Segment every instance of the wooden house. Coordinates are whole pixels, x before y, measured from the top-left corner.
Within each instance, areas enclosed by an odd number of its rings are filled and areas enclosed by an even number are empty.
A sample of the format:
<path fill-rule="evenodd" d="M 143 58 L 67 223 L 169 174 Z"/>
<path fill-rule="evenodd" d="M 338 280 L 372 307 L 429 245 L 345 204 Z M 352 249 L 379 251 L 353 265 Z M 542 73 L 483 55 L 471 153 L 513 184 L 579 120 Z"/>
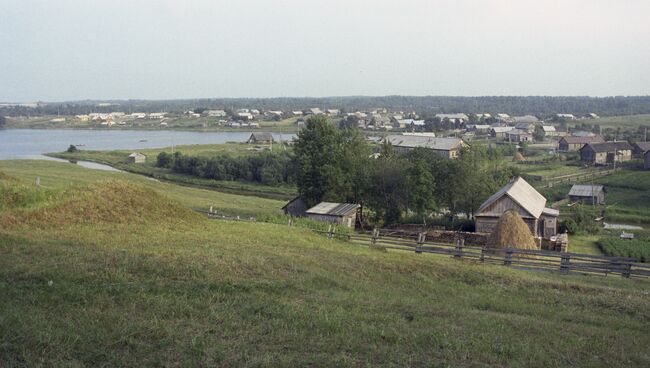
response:
<path fill-rule="evenodd" d="M 356 223 L 357 213 L 360 206 L 357 204 L 322 202 L 306 211 L 306 216 L 315 220 L 329 222 L 352 228 L 354 228 Z"/>
<path fill-rule="evenodd" d="M 574 184 L 568 193 L 569 199 L 573 202 L 579 202 L 585 204 L 600 205 L 605 203 L 605 190 L 603 185 L 586 185 Z"/>
<path fill-rule="evenodd" d="M 560 138 L 558 149 L 564 152 L 577 151 L 581 149 L 585 144 L 592 143 L 601 143 L 605 141 L 602 137 L 594 135 L 595 136 L 568 136 Z"/>
<path fill-rule="evenodd" d="M 633 145 L 633 154 L 643 157 L 646 152 L 650 150 L 650 142 L 638 142 Z"/>
<path fill-rule="evenodd" d="M 470 147 L 465 141 L 459 138 L 440 138 L 428 136 L 400 135 L 387 135 L 385 141 L 389 142 L 398 153 L 407 153 L 418 147 L 425 148 L 432 150 L 443 157 L 450 158 L 455 158 L 459 157 L 461 150 Z"/>
<path fill-rule="evenodd" d="M 506 138 L 506 133 L 512 130 L 512 128 L 507 126 L 493 126 L 490 130 L 490 136 L 493 137 L 497 139 L 502 139 Z"/>
<path fill-rule="evenodd" d="M 295 217 L 305 217 L 307 208 L 306 204 L 300 196 L 297 196 L 283 206 L 282 209 L 285 215 L 289 215 Z"/>
<path fill-rule="evenodd" d="M 650 169 L 650 151 L 646 151 L 644 155 L 644 168 L 646 169 Z"/>
<path fill-rule="evenodd" d="M 557 234 L 557 219 L 559 215 L 559 211 L 545 207 L 546 203 L 546 199 L 521 177 L 517 177 L 490 197 L 480 206 L 475 215 L 476 232 L 492 233 L 495 228 L 498 221 L 502 214 L 508 210 L 514 210 L 520 215 L 531 231 L 532 234 L 537 237 L 549 238 Z"/>
<path fill-rule="evenodd" d="M 253 134 L 252 132 L 247 142 L 248 143 L 257 143 L 268 144 L 274 142 L 273 137 L 271 133 L 260 133 L 254 132 Z"/>
<path fill-rule="evenodd" d="M 581 160 L 585 163 L 595 165 L 609 164 L 616 162 L 622 162 L 631 161 L 633 147 L 627 142 L 605 142 L 603 143 L 589 143 L 580 149 L 580 154 Z"/>
<path fill-rule="evenodd" d="M 136 152 L 135 152 L 131 154 L 129 154 L 127 162 L 129 163 L 133 163 L 138 164 L 145 163 L 146 159 L 146 156 L 140 153 Z"/>
<path fill-rule="evenodd" d="M 532 134 L 525 130 L 515 129 L 513 129 L 505 133 L 506 140 L 510 142 L 532 142 L 533 138 Z"/>

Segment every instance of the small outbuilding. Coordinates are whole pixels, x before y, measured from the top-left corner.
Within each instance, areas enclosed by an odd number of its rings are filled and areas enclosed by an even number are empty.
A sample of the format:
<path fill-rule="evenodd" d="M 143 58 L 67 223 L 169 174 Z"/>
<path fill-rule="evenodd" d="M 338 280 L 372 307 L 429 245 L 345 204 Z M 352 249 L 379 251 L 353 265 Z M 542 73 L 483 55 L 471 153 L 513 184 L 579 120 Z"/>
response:
<path fill-rule="evenodd" d="M 307 210 L 306 213 L 307 217 L 319 221 L 329 222 L 342 225 L 350 228 L 354 228 L 356 223 L 357 213 L 360 207 L 358 204 L 344 203 L 322 202 Z"/>
<path fill-rule="evenodd" d="M 579 202 L 585 204 L 601 205 L 605 203 L 605 190 L 603 185 L 581 185 L 577 184 L 573 185 L 568 194 L 569 198 L 572 202 Z"/>
<path fill-rule="evenodd" d="M 585 163 L 596 165 L 630 161 L 632 158 L 632 147 L 628 142 L 624 141 L 621 142 L 589 143 L 580 149 L 580 154 L 581 160 Z"/>
<path fill-rule="evenodd" d="M 132 153 L 128 156 L 128 162 L 138 164 L 145 163 L 146 160 L 146 156 L 140 153 L 136 152 Z"/>
<path fill-rule="evenodd" d="M 297 196 L 283 206 L 282 209 L 285 215 L 289 215 L 295 217 L 305 217 L 307 208 L 306 204 L 300 196 Z"/>
<path fill-rule="evenodd" d="M 274 141 L 273 136 L 272 134 L 267 132 L 265 133 L 260 133 L 254 132 L 253 134 L 252 132 L 247 142 L 248 143 L 255 143 L 260 144 L 258 143 L 268 144 L 273 142 Z"/>

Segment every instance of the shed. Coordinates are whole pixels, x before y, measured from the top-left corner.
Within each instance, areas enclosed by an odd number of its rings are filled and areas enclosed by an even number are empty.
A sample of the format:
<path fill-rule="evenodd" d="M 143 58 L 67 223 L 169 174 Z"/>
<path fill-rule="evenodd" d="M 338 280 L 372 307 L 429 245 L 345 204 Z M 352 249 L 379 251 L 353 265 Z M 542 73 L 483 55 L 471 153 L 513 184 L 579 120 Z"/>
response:
<path fill-rule="evenodd" d="M 358 204 L 342 203 L 322 202 L 307 210 L 306 213 L 307 217 L 319 221 L 324 221 L 339 224 L 350 228 L 354 228 L 358 210 L 360 206 Z"/>
<path fill-rule="evenodd" d="M 282 208 L 285 215 L 289 215 L 295 217 L 305 217 L 307 208 L 306 204 L 300 196 L 297 196 L 291 200 L 286 204 Z"/>
<path fill-rule="evenodd" d="M 603 185 L 586 185 L 574 184 L 568 194 L 569 197 L 572 202 L 580 202 L 586 204 L 595 204 L 600 205 L 605 203 L 605 190 Z"/>
<path fill-rule="evenodd" d="M 254 132 L 253 134 L 252 132 L 247 142 L 248 143 L 270 143 L 274 142 L 272 134 L 267 132 L 265 133 L 260 133 Z"/>
<path fill-rule="evenodd" d="M 136 152 L 132 153 L 128 156 L 128 162 L 130 163 L 134 163 L 138 164 L 141 163 L 145 163 L 146 159 L 146 156 L 140 153 Z"/>
<path fill-rule="evenodd" d="M 525 130 L 515 129 L 513 129 L 505 133 L 506 139 L 511 142 L 526 142 L 534 140 L 532 134 Z"/>
<path fill-rule="evenodd" d="M 601 164 L 605 164 L 617 162 L 622 162 L 631 161 L 633 147 L 627 142 L 622 142 L 589 143 L 580 149 L 580 155 L 583 162 L 596 165 Z"/>
<path fill-rule="evenodd" d="M 546 199 L 521 177 L 517 177 L 491 196 L 480 206 L 475 215 L 476 223 L 476 231 L 481 232 L 492 233 L 494 230 L 500 217 L 508 210 L 513 210 L 517 212 L 528 226 L 534 236 L 549 238 L 557 234 L 557 219 L 559 215 L 559 211 L 545 207 Z"/>
<path fill-rule="evenodd" d="M 464 148 L 468 148 L 470 146 L 466 142 L 459 138 L 441 138 L 426 136 L 400 135 L 389 135 L 384 139 L 394 147 L 397 152 L 402 153 L 406 153 L 418 147 L 430 149 L 442 156 L 448 158 L 455 158 L 460 155 L 460 151 Z"/>

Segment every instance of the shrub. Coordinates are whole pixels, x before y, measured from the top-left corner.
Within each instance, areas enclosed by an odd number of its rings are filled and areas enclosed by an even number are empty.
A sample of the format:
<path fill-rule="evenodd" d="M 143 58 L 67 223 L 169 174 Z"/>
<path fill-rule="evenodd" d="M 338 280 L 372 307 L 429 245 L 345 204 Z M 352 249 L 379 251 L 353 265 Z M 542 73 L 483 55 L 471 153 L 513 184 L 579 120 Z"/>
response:
<path fill-rule="evenodd" d="M 67 151 L 67 152 L 72 153 L 77 152 L 78 150 L 76 146 L 71 144 L 68 148 Z"/>

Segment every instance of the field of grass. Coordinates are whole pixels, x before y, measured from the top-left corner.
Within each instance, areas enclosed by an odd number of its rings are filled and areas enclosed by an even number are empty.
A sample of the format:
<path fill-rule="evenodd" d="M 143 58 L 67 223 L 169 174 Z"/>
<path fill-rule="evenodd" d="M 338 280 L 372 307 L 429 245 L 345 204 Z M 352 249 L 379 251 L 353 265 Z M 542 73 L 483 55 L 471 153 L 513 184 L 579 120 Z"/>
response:
<path fill-rule="evenodd" d="M 573 235 L 569 237 L 569 252 L 575 253 L 597 255 L 604 255 L 602 251 L 598 245 L 598 240 L 601 238 L 597 235 Z"/>
<path fill-rule="evenodd" d="M 628 127 L 635 128 L 639 126 L 644 125 L 650 126 L 650 114 L 640 114 L 636 115 L 612 116 L 606 117 L 602 117 L 598 119 L 588 121 L 588 123 L 593 124 L 599 124 L 602 128 L 606 127 L 613 128 L 621 127 L 623 128 Z"/>
<path fill-rule="evenodd" d="M 54 165 L 61 178 L 30 161 L 25 164 L 0 162 L 0 169 L 27 185 L 38 171 L 50 195 L 15 209 L 0 210 L 0 366 L 399 366 L 613 366 L 649 366 L 650 282 L 612 277 L 584 277 L 512 270 L 501 266 L 472 264 L 444 257 L 375 251 L 316 235 L 309 230 L 268 224 L 208 220 L 169 201 L 168 194 L 140 177 L 128 182 L 104 182 L 106 173 L 91 171 L 99 177 L 91 180 L 77 170 Z M 131 177 L 127 174 L 114 174 L 111 179 Z"/>
<path fill-rule="evenodd" d="M 286 202 L 285 201 L 239 195 L 177 185 L 153 180 L 143 176 L 134 174 L 87 169 L 74 164 L 39 160 L 0 160 L 0 171 L 19 179 L 26 183 L 32 183 L 38 175 L 42 188 L 58 190 L 72 186 L 77 187 L 105 180 L 126 180 L 152 189 L 171 199 L 178 201 L 191 208 L 206 211 L 211 206 L 219 212 L 231 215 L 250 216 L 257 216 L 261 215 L 272 216 L 282 213 L 280 209 Z"/>
<path fill-rule="evenodd" d="M 174 173 L 170 170 L 156 167 L 156 157 L 161 152 L 171 152 L 171 148 L 158 148 L 156 149 L 146 149 L 137 151 L 147 156 L 147 161 L 143 164 L 131 164 L 126 161 L 132 151 L 88 151 L 82 150 L 72 153 L 64 152 L 47 154 L 50 156 L 70 160 L 82 160 L 106 164 L 125 171 L 145 175 L 159 179 L 189 185 L 211 188 L 230 193 L 237 194 L 255 195 L 267 198 L 287 200 L 296 196 L 296 187 L 284 185 L 271 186 L 252 182 L 203 179 L 194 176 Z M 255 148 L 265 146 L 237 143 L 228 143 L 224 144 L 198 145 L 185 145 L 175 147 L 175 151 L 188 155 L 194 155 L 211 156 L 221 154 L 237 156 L 256 154 Z M 281 149 L 279 144 L 275 149 Z"/>

